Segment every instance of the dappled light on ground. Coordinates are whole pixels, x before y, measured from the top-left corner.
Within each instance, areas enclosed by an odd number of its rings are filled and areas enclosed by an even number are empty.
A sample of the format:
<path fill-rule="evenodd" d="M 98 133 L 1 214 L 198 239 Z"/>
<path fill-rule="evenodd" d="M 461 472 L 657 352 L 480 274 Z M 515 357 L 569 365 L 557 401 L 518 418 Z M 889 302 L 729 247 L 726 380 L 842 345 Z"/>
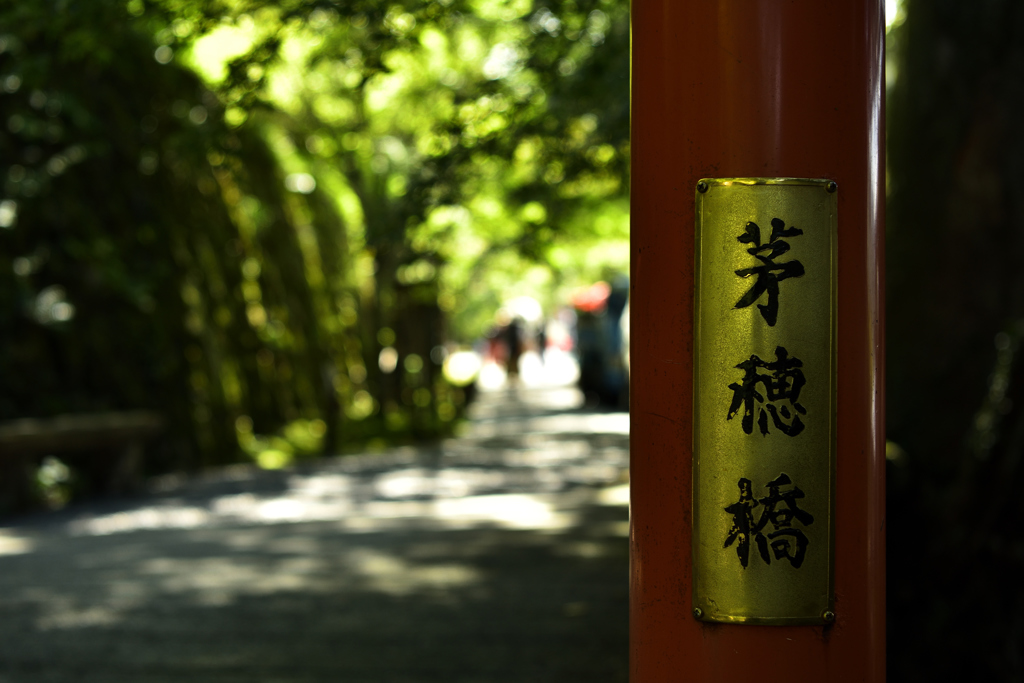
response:
<path fill-rule="evenodd" d="M 529 387 L 524 383 L 482 393 L 463 436 L 431 446 L 325 460 L 290 470 L 265 471 L 252 467 L 227 468 L 194 480 L 160 479 L 152 492 L 135 501 L 111 501 L 30 518 L 0 529 L 0 679 L 94 682 L 287 680 L 292 681 L 626 681 L 628 440 L 621 413 L 588 413 L 572 387 Z M 529 432 L 527 424 L 548 428 Z"/>
<path fill-rule="evenodd" d="M 556 349 L 549 349 L 544 355 L 543 360 L 534 350 L 524 352 L 519 362 L 519 377 L 514 383 L 528 387 L 553 387 L 569 385 L 579 378 L 579 366 L 572 354 Z M 486 390 L 497 390 L 509 385 L 510 381 L 506 370 L 497 363 L 491 361 L 482 365 L 480 372 L 480 386 Z"/>
<path fill-rule="evenodd" d="M 0 556 L 7 555 L 15 555 L 33 551 L 34 543 L 29 539 L 21 537 L 14 533 L 0 531 Z"/>

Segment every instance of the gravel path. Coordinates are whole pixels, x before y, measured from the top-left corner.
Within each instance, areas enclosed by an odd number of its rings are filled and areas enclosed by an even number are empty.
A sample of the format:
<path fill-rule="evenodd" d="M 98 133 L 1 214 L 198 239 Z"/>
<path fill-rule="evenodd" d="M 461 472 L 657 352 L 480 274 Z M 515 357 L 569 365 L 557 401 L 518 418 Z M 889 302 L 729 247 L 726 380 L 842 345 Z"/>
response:
<path fill-rule="evenodd" d="M 436 446 L 322 460 L 299 468 L 270 472 L 247 467 L 228 468 L 191 481 L 159 480 L 146 495 L 129 500 L 101 502 L 0 524 L 0 683 L 313 682 L 614 682 L 627 680 L 627 583 L 628 415 L 584 410 L 578 393 L 568 387 L 498 389 L 481 394 L 465 435 Z"/>

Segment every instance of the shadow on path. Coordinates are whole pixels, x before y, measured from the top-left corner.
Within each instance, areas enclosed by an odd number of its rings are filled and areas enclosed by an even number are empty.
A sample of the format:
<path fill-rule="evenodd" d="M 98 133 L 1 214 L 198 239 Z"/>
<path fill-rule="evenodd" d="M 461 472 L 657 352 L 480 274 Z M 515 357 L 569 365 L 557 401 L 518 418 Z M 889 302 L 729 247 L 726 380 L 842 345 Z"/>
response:
<path fill-rule="evenodd" d="M 27 518 L 0 529 L 0 683 L 43 682 L 283 681 L 412 682 L 627 681 L 627 503 L 628 419 L 625 414 L 584 411 L 574 390 L 550 388 L 483 393 L 466 436 L 434 447 L 333 459 L 279 473 L 236 467 L 193 481 L 163 480 L 145 497 Z"/>

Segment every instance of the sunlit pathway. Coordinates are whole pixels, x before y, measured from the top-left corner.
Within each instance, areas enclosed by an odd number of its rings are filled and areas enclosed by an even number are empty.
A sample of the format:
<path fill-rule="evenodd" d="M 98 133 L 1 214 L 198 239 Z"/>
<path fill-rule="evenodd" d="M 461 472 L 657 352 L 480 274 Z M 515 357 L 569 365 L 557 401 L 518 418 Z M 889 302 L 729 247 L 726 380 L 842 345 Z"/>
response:
<path fill-rule="evenodd" d="M 0 683 L 49 682 L 245 681 L 414 682 L 627 681 L 627 505 L 628 415 L 584 410 L 578 392 L 556 383 L 557 373 L 524 374 L 525 385 L 483 391 L 465 435 L 438 446 L 329 460 L 283 473 L 235 467 L 192 482 L 165 481 L 152 493 L 131 501 L 98 503 L 57 514 L 33 517 L 0 527 Z"/>

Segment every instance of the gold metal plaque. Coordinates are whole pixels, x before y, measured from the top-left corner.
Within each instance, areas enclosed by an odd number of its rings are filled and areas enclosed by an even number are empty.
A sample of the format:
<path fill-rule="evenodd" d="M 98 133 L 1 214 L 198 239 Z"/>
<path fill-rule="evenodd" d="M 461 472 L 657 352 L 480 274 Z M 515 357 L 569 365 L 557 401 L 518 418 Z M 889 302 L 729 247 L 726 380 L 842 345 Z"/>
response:
<path fill-rule="evenodd" d="M 836 308 L 837 186 L 829 180 L 757 178 L 701 179 L 696 194 L 696 279 L 694 383 L 693 521 L 694 617 L 708 621 L 756 624 L 821 624 L 833 620 L 833 508 L 836 408 Z"/>

